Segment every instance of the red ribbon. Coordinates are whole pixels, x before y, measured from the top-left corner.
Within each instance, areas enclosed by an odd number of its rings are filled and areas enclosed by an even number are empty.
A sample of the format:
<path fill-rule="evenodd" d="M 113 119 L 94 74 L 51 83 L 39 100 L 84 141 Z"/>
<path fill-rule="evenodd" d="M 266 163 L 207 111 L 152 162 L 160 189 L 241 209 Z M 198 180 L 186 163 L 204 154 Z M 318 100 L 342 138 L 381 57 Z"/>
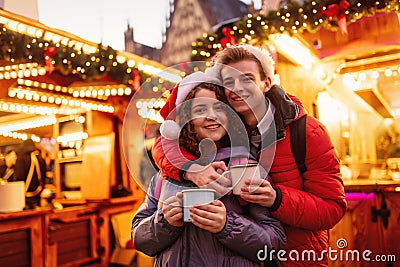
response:
<path fill-rule="evenodd" d="M 54 68 L 53 64 L 52 63 L 52 58 L 56 53 L 57 52 L 55 47 L 49 46 L 44 53 L 44 59 L 46 66 L 46 70 L 48 74 L 51 74 L 53 72 Z"/>
<path fill-rule="evenodd" d="M 188 62 L 186 61 L 184 61 L 179 64 L 179 69 L 184 72 L 187 73 L 189 72 L 188 66 Z"/>
<path fill-rule="evenodd" d="M 139 73 L 136 69 L 132 71 L 132 73 L 133 87 L 135 91 L 139 91 L 140 87 L 141 83 L 140 85 L 140 80 L 141 78 Z"/>
<path fill-rule="evenodd" d="M 332 4 L 327 7 L 327 9 L 321 11 L 320 13 L 328 18 L 328 21 L 332 21 L 335 16 L 337 19 L 339 28 L 342 34 L 347 34 L 346 14 L 345 13 L 349 8 L 350 7 L 350 3 L 345 0 L 340 0 L 339 4 Z"/>
<path fill-rule="evenodd" d="M 228 27 L 224 27 L 222 30 L 222 34 L 225 36 L 220 39 L 220 41 L 221 45 L 225 48 L 229 42 L 230 45 L 235 45 L 236 43 L 236 42 L 232 34 L 231 33 L 232 30 Z"/>

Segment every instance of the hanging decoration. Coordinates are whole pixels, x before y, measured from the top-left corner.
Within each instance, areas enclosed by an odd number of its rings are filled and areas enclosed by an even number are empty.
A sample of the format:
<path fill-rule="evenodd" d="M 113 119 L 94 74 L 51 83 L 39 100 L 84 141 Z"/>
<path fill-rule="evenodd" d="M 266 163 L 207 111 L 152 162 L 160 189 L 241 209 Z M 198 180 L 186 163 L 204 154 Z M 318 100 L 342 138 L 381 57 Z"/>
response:
<path fill-rule="evenodd" d="M 190 72 L 188 66 L 188 62 L 186 61 L 184 61 L 179 64 L 179 69 L 180 71 L 186 73 L 184 74 L 188 74 Z"/>
<path fill-rule="evenodd" d="M 133 70 L 135 71 L 132 71 L 132 75 L 133 85 L 132 83 L 134 90 L 139 91 L 141 83 L 140 82 L 140 76 L 138 71 L 137 70 Z"/>
<path fill-rule="evenodd" d="M 347 34 L 347 24 L 360 19 L 365 16 L 372 16 L 376 13 L 381 12 L 400 12 L 400 0 L 307 0 L 301 1 L 290 0 L 286 1 L 282 1 L 279 9 L 271 11 L 266 15 L 255 15 L 249 14 L 241 19 L 229 25 L 229 35 L 224 35 L 228 30 L 223 28 L 219 29 L 212 33 L 206 33 L 192 44 L 192 61 L 209 61 L 217 52 L 222 50 L 228 43 L 227 37 L 231 43 L 247 43 L 256 44 L 261 46 L 265 44 L 271 34 L 282 33 L 286 33 L 290 35 L 306 31 L 313 33 L 317 31 L 322 27 L 333 31 L 340 30 L 342 34 Z M 224 36 L 221 37 L 221 31 Z"/>
<path fill-rule="evenodd" d="M 56 48 L 52 46 L 51 46 L 47 48 L 44 54 L 44 58 L 46 66 L 46 70 L 48 74 L 51 74 L 53 72 L 54 68 L 53 64 L 52 63 L 53 59 L 52 58 L 56 53 Z"/>
<path fill-rule="evenodd" d="M 350 3 L 345 0 L 340 0 L 340 4 L 332 4 L 327 7 L 328 8 L 321 10 L 321 14 L 326 16 L 329 22 L 333 20 L 336 16 L 339 28 L 342 34 L 347 34 L 347 30 L 346 13 L 350 7 Z"/>
<path fill-rule="evenodd" d="M 225 27 L 222 29 L 222 33 L 224 37 L 221 38 L 220 41 L 221 44 L 224 48 L 228 46 L 235 45 L 236 43 L 236 41 L 233 35 L 234 33 L 232 29 L 228 27 Z"/>

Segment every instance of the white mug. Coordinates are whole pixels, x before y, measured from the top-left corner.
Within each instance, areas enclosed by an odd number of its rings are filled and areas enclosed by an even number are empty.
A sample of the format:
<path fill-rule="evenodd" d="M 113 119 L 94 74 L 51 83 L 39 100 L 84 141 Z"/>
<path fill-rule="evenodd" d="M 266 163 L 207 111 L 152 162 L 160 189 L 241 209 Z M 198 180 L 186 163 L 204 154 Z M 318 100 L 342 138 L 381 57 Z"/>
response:
<path fill-rule="evenodd" d="M 245 185 L 245 181 L 247 178 L 256 179 L 260 179 L 261 177 L 260 168 L 259 164 L 242 164 L 244 165 L 239 165 L 231 166 L 229 170 L 232 182 L 232 191 L 234 195 L 239 195 L 242 193 L 241 188 Z"/>
<path fill-rule="evenodd" d="M 210 203 L 215 200 L 214 199 L 216 190 L 212 189 L 198 188 L 194 188 L 192 189 L 187 189 L 182 191 L 183 197 L 183 212 L 184 222 L 191 222 L 190 214 L 189 209 L 190 208 L 196 205 L 201 205 Z"/>
<path fill-rule="evenodd" d="M 18 181 L 14 182 L 9 182 L 5 184 L 1 184 L 0 187 L 0 212 L 12 212 L 21 211 L 24 209 L 25 205 L 25 183 L 22 181 Z"/>

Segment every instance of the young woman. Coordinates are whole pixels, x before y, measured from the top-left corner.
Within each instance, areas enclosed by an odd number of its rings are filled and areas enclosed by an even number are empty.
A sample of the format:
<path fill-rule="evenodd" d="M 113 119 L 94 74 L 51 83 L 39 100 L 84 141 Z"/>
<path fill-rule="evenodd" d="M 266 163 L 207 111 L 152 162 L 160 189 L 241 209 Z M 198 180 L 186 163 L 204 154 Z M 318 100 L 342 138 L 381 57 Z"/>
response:
<path fill-rule="evenodd" d="M 260 266 L 260 253 L 273 250 L 277 251 L 285 244 L 286 240 L 280 223 L 271 217 L 268 210 L 256 204 L 241 203 L 239 197 L 229 194 L 208 204 L 194 207 L 190 209 L 191 223 L 183 223 L 181 184 L 188 187 L 194 187 L 194 183 L 186 182 L 179 184 L 175 181 L 165 182 L 161 191 L 160 201 L 157 201 L 158 195 L 158 183 L 156 177 L 151 180 L 146 199 L 134 217 L 133 224 L 132 236 L 136 249 L 155 257 L 155 266 Z M 227 136 L 231 125 L 235 125 L 233 118 L 229 116 L 229 110 L 224 102 L 226 98 L 222 87 L 214 84 L 214 80 L 199 71 L 185 78 L 169 99 L 167 105 L 172 103 L 170 111 L 178 105 L 177 118 L 183 127 L 180 134 L 179 142 L 181 146 L 195 155 L 201 161 L 208 161 L 208 149 L 201 149 L 200 142 L 205 139 L 213 141 L 217 150 L 217 160 L 225 160 L 234 157 L 239 158 L 245 156 L 240 152 L 224 153 L 225 145 L 232 143 Z M 170 195 L 162 202 L 163 195 Z M 175 187 L 175 191 L 165 193 Z M 270 262 L 273 267 L 276 262 Z M 247 139 L 247 135 L 241 136 Z M 221 165 L 222 170 L 226 167 Z"/>

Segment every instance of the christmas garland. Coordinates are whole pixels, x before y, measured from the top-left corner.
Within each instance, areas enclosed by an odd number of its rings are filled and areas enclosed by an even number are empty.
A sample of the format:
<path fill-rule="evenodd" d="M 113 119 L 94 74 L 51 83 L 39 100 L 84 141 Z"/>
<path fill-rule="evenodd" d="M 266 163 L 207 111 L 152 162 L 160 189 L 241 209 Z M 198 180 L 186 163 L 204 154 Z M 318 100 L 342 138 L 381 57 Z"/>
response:
<path fill-rule="evenodd" d="M 5 60 L 14 64 L 30 62 L 35 62 L 46 67 L 47 73 L 54 71 L 58 71 L 64 75 L 76 75 L 83 80 L 97 80 L 107 76 L 116 82 L 132 86 L 135 90 L 139 89 L 140 81 L 144 81 L 148 76 L 133 67 L 129 67 L 127 62 L 121 63 L 117 61 L 117 51 L 110 47 L 99 44 L 96 53 L 86 53 L 82 50 L 77 50 L 72 47 L 40 38 L 33 37 L 10 30 L 4 24 L 0 24 L 0 60 Z"/>
<path fill-rule="evenodd" d="M 312 33 L 323 27 L 333 31 L 340 29 L 343 34 L 346 34 L 346 25 L 359 19 L 365 16 L 371 16 L 378 12 L 389 12 L 394 11 L 399 12 L 400 0 L 305 0 L 302 6 L 299 1 L 291 0 L 287 0 L 285 5 L 281 7 L 276 11 L 270 11 L 267 16 L 260 15 L 254 16 L 250 14 L 238 21 L 224 25 L 213 33 L 205 34 L 192 44 L 192 55 L 191 59 L 194 61 L 208 61 L 214 55 L 225 47 L 239 43 L 246 43 L 262 45 L 267 40 L 270 34 L 281 33 L 286 33 L 291 34 L 307 31 Z"/>

